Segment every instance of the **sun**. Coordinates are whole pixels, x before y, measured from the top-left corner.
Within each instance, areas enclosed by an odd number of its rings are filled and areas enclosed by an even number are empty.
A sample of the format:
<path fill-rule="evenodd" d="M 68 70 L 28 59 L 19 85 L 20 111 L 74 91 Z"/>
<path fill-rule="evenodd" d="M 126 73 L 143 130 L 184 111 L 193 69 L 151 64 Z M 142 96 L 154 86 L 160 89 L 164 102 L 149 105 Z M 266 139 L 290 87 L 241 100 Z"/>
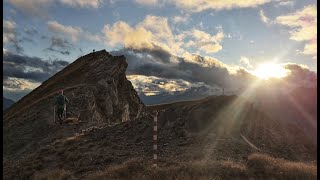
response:
<path fill-rule="evenodd" d="M 288 70 L 284 68 L 284 67 L 279 64 L 271 63 L 266 63 L 259 65 L 257 69 L 255 69 L 252 73 L 259 78 L 263 79 L 276 78 L 281 78 L 287 76 L 288 72 Z"/>

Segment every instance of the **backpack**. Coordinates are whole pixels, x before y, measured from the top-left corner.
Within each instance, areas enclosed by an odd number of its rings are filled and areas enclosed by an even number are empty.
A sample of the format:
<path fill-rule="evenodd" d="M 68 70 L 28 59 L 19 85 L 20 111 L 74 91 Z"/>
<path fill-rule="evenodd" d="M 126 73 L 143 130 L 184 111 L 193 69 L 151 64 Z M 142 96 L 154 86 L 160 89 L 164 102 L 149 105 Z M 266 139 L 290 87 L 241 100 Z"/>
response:
<path fill-rule="evenodd" d="M 59 95 L 57 98 L 57 103 L 59 106 L 63 106 L 65 103 L 65 97 L 63 95 Z"/>

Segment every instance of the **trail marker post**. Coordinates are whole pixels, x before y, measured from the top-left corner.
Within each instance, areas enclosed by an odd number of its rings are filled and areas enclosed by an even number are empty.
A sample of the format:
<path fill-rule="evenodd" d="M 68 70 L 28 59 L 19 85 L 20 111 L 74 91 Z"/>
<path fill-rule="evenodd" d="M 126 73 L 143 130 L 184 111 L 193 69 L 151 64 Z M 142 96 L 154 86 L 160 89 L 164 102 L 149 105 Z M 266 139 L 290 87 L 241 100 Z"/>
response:
<path fill-rule="evenodd" d="M 157 165 L 157 149 L 158 151 L 157 146 L 158 135 L 157 130 L 157 119 L 158 113 L 156 110 L 154 113 L 154 123 L 153 138 L 153 152 L 154 150 L 153 157 L 153 166 L 156 167 Z"/>

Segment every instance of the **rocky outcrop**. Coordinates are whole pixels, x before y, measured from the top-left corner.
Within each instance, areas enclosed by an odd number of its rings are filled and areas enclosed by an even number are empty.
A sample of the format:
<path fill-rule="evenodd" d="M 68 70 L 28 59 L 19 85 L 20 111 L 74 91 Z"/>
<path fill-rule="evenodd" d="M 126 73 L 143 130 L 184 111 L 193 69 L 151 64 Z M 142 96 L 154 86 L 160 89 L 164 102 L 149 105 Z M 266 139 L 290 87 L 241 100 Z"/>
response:
<path fill-rule="evenodd" d="M 68 132 L 61 132 L 64 128 L 53 123 L 53 110 L 54 98 L 62 88 L 70 102 L 67 107 L 67 117 L 75 120 L 80 127 L 90 124 L 105 124 L 109 125 L 126 121 L 130 121 L 145 115 L 145 106 L 139 98 L 130 81 L 127 80 L 125 73 L 128 65 L 124 56 L 113 56 L 104 50 L 81 57 L 58 73 L 46 81 L 40 86 L 4 112 L 4 130 L 6 134 L 5 141 L 5 154 L 15 154 L 21 150 L 21 153 L 31 148 L 34 144 L 38 143 L 50 134 L 57 134 L 57 136 Z"/>

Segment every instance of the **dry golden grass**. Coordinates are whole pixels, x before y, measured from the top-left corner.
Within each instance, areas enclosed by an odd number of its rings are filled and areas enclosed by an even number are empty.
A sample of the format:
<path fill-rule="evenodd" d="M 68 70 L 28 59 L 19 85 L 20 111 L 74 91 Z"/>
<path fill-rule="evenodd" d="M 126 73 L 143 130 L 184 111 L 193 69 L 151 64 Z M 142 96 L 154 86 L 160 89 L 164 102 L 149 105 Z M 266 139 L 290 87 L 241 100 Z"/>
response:
<path fill-rule="evenodd" d="M 117 179 L 132 179 L 147 180 L 152 179 L 156 180 L 171 179 L 182 179 L 186 180 L 199 179 L 223 179 L 230 178 L 233 176 L 243 177 L 245 179 L 246 175 L 245 171 L 246 169 L 244 165 L 231 162 L 217 162 L 197 161 L 189 162 L 173 165 L 154 167 L 149 164 L 144 163 L 141 158 L 134 158 L 122 164 L 113 166 L 106 169 L 87 176 L 87 180 L 94 180 Z"/>
<path fill-rule="evenodd" d="M 159 167 L 151 167 L 152 162 L 147 162 L 142 158 L 133 158 L 121 164 L 110 165 L 103 170 L 92 173 L 86 175 L 86 177 L 80 179 L 93 180 L 112 180 L 129 179 L 150 180 L 148 179 L 159 180 L 169 179 L 176 180 L 181 179 L 186 180 L 201 179 L 217 179 L 215 180 L 224 179 L 317 179 L 316 164 L 297 162 L 292 162 L 284 159 L 274 158 L 266 154 L 253 154 L 248 157 L 248 162 L 236 162 L 232 160 L 218 161 L 200 160 L 196 160 L 189 162 L 172 162 L 169 160 L 161 162 Z M 34 180 L 69 179 L 73 179 L 73 175 L 67 171 L 61 170 L 55 170 L 51 171 L 46 171 L 34 174 Z"/>
<path fill-rule="evenodd" d="M 142 179 L 140 180 L 149 179 L 159 180 L 164 179 L 182 179 L 186 180 L 197 179 L 248 179 L 252 178 L 265 179 L 316 179 L 316 165 L 307 163 L 297 162 L 293 162 L 282 159 L 272 157 L 266 154 L 253 154 L 248 157 L 247 163 L 240 163 L 230 160 L 213 162 L 202 160 L 182 163 L 174 165 L 162 166 L 154 168 L 149 164 L 144 163 L 143 159 L 132 159 L 122 164 L 110 167 L 103 171 L 97 172 L 86 177 L 88 180 L 99 179 Z"/>
<path fill-rule="evenodd" d="M 266 176 L 275 178 L 280 179 L 286 178 L 289 179 L 316 179 L 317 175 L 317 168 L 315 164 L 298 162 L 294 162 L 279 158 L 274 158 L 268 155 L 264 154 L 253 154 L 248 157 L 248 166 L 250 171 L 254 174 L 258 176 Z"/>
<path fill-rule="evenodd" d="M 32 178 L 34 180 L 73 180 L 74 178 L 72 174 L 68 171 L 61 169 L 56 169 L 52 170 L 47 170 L 35 173 Z"/>

